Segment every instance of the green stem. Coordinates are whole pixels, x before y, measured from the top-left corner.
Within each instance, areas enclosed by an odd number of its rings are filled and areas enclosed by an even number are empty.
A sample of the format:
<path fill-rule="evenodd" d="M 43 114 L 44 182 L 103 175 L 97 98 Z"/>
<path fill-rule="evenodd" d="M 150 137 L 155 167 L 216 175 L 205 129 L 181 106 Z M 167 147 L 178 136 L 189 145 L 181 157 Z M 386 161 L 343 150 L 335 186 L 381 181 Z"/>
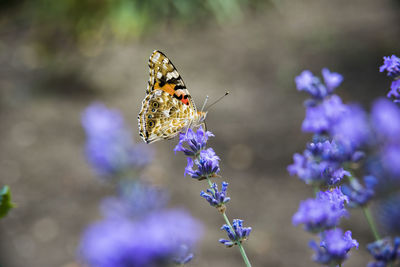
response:
<path fill-rule="evenodd" d="M 369 207 L 365 206 L 367 207 L 363 207 L 363 211 L 369 225 L 374 236 L 376 240 L 380 240 L 380 236 L 377 230 L 377 228 L 376 226 L 370 210 Z"/>
<path fill-rule="evenodd" d="M 242 244 L 239 242 L 235 243 L 238 245 L 240 252 L 245 263 L 247 267 L 251 267 L 251 264 L 247 256 Z M 222 214 L 226 223 L 231 229 L 234 233 L 233 227 L 232 227 L 228 218 L 225 212 Z"/>
<path fill-rule="evenodd" d="M 247 267 L 251 267 L 251 264 L 247 256 L 243 246 L 240 242 L 235 243 L 238 245 L 240 252 L 245 263 Z M 233 233 L 234 231 L 234 230 L 225 212 L 222 213 L 224 219 L 226 223 L 230 228 L 232 231 Z M 212 184 L 209 178 L 207 176 L 207 180 L 210 188 L 215 194 L 213 187 L 212 189 Z"/>
<path fill-rule="evenodd" d="M 318 187 L 314 185 L 313 188 L 314 195 L 317 196 L 319 191 L 319 187 Z"/>

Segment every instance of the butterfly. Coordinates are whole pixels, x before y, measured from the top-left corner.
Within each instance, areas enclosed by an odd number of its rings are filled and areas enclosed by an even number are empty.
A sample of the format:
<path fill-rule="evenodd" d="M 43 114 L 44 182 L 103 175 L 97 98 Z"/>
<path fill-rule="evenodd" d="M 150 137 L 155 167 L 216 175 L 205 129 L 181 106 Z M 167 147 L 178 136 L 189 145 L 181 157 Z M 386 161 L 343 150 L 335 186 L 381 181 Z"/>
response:
<path fill-rule="evenodd" d="M 182 78 L 169 58 L 159 51 L 155 50 L 150 57 L 149 62 L 149 68 L 150 76 L 146 91 L 146 95 L 142 103 L 141 111 L 138 116 L 139 134 L 146 143 L 150 143 L 164 139 L 170 139 L 192 127 L 202 124 L 206 116 L 207 112 L 197 111 L 195 104 Z"/>

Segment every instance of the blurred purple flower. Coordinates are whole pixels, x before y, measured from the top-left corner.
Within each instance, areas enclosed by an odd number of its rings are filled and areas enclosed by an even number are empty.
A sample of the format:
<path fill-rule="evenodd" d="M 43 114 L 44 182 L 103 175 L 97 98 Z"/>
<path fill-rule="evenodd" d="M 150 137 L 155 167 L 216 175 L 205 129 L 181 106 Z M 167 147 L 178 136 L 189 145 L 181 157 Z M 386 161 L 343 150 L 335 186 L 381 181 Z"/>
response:
<path fill-rule="evenodd" d="M 151 161 L 151 152 L 141 144 L 134 144 L 130 131 L 126 125 L 121 114 L 115 110 L 109 109 L 100 103 L 94 103 L 87 108 L 82 115 L 82 124 L 85 130 L 87 136 L 86 151 L 86 155 L 89 162 L 97 173 L 102 176 L 110 176 L 125 172 L 131 169 L 142 167 Z"/>
<path fill-rule="evenodd" d="M 320 82 L 319 78 L 313 75 L 311 71 L 307 70 L 304 70 L 299 76 L 295 77 L 295 82 L 298 90 L 301 91 L 305 91 L 311 95 L 312 97 L 320 99 L 324 98 L 327 94 L 327 90 L 325 86 Z"/>
<path fill-rule="evenodd" d="M 400 76 L 400 58 L 394 55 L 390 56 L 392 57 L 383 57 L 384 61 L 383 65 L 381 66 L 380 67 L 380 72 L 382 72 L 386 71 L 388 76 L 391 77 L 396 77 Z"/>
<path fill-rule="evenodd" d="M 325 182 L 325 177 L 322 176 L 323 171 L 327 166 L 325 162 L 321 163 L 318 163 L 313 160 L 310 152 L 306 150 L 303 154 L 295 153 L 293 157 L 294 163 L 288 166 L 287 169 L 290 175 L 296 175 L 307 184 L 320 184 Z"/>
<path fill-rule="evenodd" d="M 168 195 L 166 191 L 144 183 L 135 181 L 125 181 L 121 184 L 118 197 L 108 197 L 103 200 L 100 207 L 102 212 L 105 217 L 114 218 L 126 217 L 127 218 L 135 218 L 144 216 L 149 213 L 165 208 L 168 202 Z"/>
<path fill-rule="evenodd" d="M 377 179 L 373 176 L 364 176 L 364 186 L 360 184 L 356 178 L 351 179 L 349 185 L 345 184 L 341 187 L 343 194 L 347 196 L 349 200 L 349 206 L 354 207 L 365 206 L 368 202 L 375 194 L 375 187 L 378 183 Z"/>
<path fill-rule="evenodd" d="M 313 241 L 310 242 L 310 246 L 316 253 L 313 258 L 313 260 L 319 263 L 331 266 L 335 266 L 341 264 L 345 260 L 350 249 L 354 247 L 358 248 L 359 244 L 355 239 L 352 239 L 352 235 L 350 231 L 346 231 L 343 235 L 343 231 L 339 228 L 335 228 L 337 229 L 327 230 L 321 234 L 321 241 L 319 246 Z"/>
<path fill-rule="evenodd" d="M 321 200 L 322 201 L 327 201 L 331 204 L 333 209 L 342 212 L 342 216 L 343 216 L 347 215 L 347 211 L 345 209 L 345 204 L 349 202 L 349 200 L 347 196 L 342 193 L 341 188 L 342 187 L 335 187 L 335 188 L 325 191 L 320 191 L 318 194 L 317 199 Z"/>
<path fill-rule="evenodd" d="M 333 95 L 325 99 L 320 103 L 314 106 L 306 106 L 306 115 L 304 120 L 302 124 L 302 132 L 312 132 L 318 134 L 324 133 L 330 130 L 331 128 L 337 121 L 346 111 L 346 105 L 343 104 L 339 96 Z"/>
<path fill-rule="evenodd" d="M 183 244 L 179 246 L 179 249 L 175 254 L 172 259 L 173 262 L 179 265 L 183 265 L 189 262 L 193 259 L 194 255 L 188 246 L 184 244 Z"/>
<path fill-rule="evenodd" d="M 398 99 L 393 102 L 399 102 L 398 98 L 400 97 L 400 79 L 397 79 L 391 83 L 390 91 L 387 93 L 387 97 L 393 97 Z"/>
<path fill-rule="evenodd" d="M 200 236 L 202 231 L 199 223 L 186 213 L 180 210 L 166 210 L 151 213 L 139 220 L 131 220 L 127 218 L 107 218 L 90 226 L 86 231 L 80 245 L 80 255 L 84 262 L 90 266 L 101 267 L 152 266 L 164 266 L 169 262 L 173 261 L 180 252 L 182 244 L 191 247 L 196 243 Z"/>
<path fill-rule="evenodd" d="M 375 262 L 371 262 L 366 266 L 369 267 L 379 267 L 383 266 L 384 267 L 388 265 L 388 264 L 392 264 L 396 259 L 400 258 L 400 238 L 397 236 L 394 240 L 394 245 L 390 238 L 385 238 L 369 244 L 368 243 L 367 248 L 375 260 Z"/>
<path fill-rule="evenodd" d="M 337 121 L 333 126 L 331 130 L 331 133 L 334 139 L 344 145 L 347 145 L 349 149 L 357 149 L 371 141 L 371 131 L 369 123 L 367 114 L 361 107 L 354 105 L 348 106 L 346 112 L 342 113 L 341 117 Z"/>
<path fill-rule="evenodd" d="M 392 102 L 384 98 L 380 98 L 374 102 L 371 113 L 371 118 L 372 124 L 375 130 L 381 139 L 386 142 L 388 141 L 393 142 L 400 142 L 399 138 L 400 136 L 400 110 L 398 106 Z"/>
<path fill-rule="evenodd" d="M 383 165 L 386 170 L 393 175 L 400 179 L 399 177 L 400 175 L 400 145 L 396 145 L 390 144 L 384 147 L 381 152 L 382 162 Z"/>
<path fill-rule="evenodd" d="M 241 243 L 243 241 L 247 239 L 252 229 L 251 227 L 243 227 L 243 220 L 238 219 L 234 219 L 232 224 L 232 228 L 226 224 L 224 224 L 221 228 L 221 230 L 225 230 L 227 233 L 229 240 L 224 239 L 220 239 L 219 242 L 227 246 L 228 247 L 230 247 L 239 242 Z"/>
<path fill-rule="evenodd" d="M 325 68 L 322 69 L 322 74 L 329 93 L 333 92 L 333 90 L 341 84 L 343 80 L 343 76 L 341 74 L 337 73 L 330 72 L 329 69 Z"/>
<path fill-rule="evenodd" d="M 341 218 L 348 215 L 348 213 L 345 209 L 344 204 L 349 201 L 346 196 L 341 193 L 340 189 L 337 188 L 332 191 L 329 190 L 324 192 L 319 193 L 316 199 L 310 199 L 301 202 L 298 211 L 293 215 L 292 221 L 294 225 L 304 224 L 304 229 L 311 232 L 319 232 L 323 230 L 329 229 L 337 226 Z"/>

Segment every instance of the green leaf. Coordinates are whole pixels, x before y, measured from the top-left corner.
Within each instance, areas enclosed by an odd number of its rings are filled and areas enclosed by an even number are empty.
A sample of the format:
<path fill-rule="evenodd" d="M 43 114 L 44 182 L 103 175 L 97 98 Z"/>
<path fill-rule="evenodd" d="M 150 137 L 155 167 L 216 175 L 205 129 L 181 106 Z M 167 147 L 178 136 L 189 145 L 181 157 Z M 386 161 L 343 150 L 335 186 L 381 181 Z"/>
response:
<path fill-rule="evenodd" d="M 0 189 L 0 218 L 6 216 L 10 209 L 14 207 L 14 205 L 11 201 L 11 194 L 8 186 L 4 186 L 4 187 Z"/>

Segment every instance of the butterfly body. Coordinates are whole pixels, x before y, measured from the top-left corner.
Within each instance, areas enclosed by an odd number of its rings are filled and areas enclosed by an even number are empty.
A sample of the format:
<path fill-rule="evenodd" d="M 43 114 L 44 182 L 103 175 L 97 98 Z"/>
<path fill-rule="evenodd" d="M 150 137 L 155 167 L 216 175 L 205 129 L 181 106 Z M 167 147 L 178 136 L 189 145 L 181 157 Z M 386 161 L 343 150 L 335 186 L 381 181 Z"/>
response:
<path fill-rule="evenodd" d="M 146 143 L 150 143 L 156 141 L 164 139 L 170 139 L 189 128 L 201 124 L 207 113 L 197 111 L 195 104 L 181 77 L 172 63 L 162 52 L 156 50 L 152 54 L 149 60 L 150 75 L 145 98 L 142 103 L 141 111 L 138 116 L 139 132 L 140 135 Z"/>

